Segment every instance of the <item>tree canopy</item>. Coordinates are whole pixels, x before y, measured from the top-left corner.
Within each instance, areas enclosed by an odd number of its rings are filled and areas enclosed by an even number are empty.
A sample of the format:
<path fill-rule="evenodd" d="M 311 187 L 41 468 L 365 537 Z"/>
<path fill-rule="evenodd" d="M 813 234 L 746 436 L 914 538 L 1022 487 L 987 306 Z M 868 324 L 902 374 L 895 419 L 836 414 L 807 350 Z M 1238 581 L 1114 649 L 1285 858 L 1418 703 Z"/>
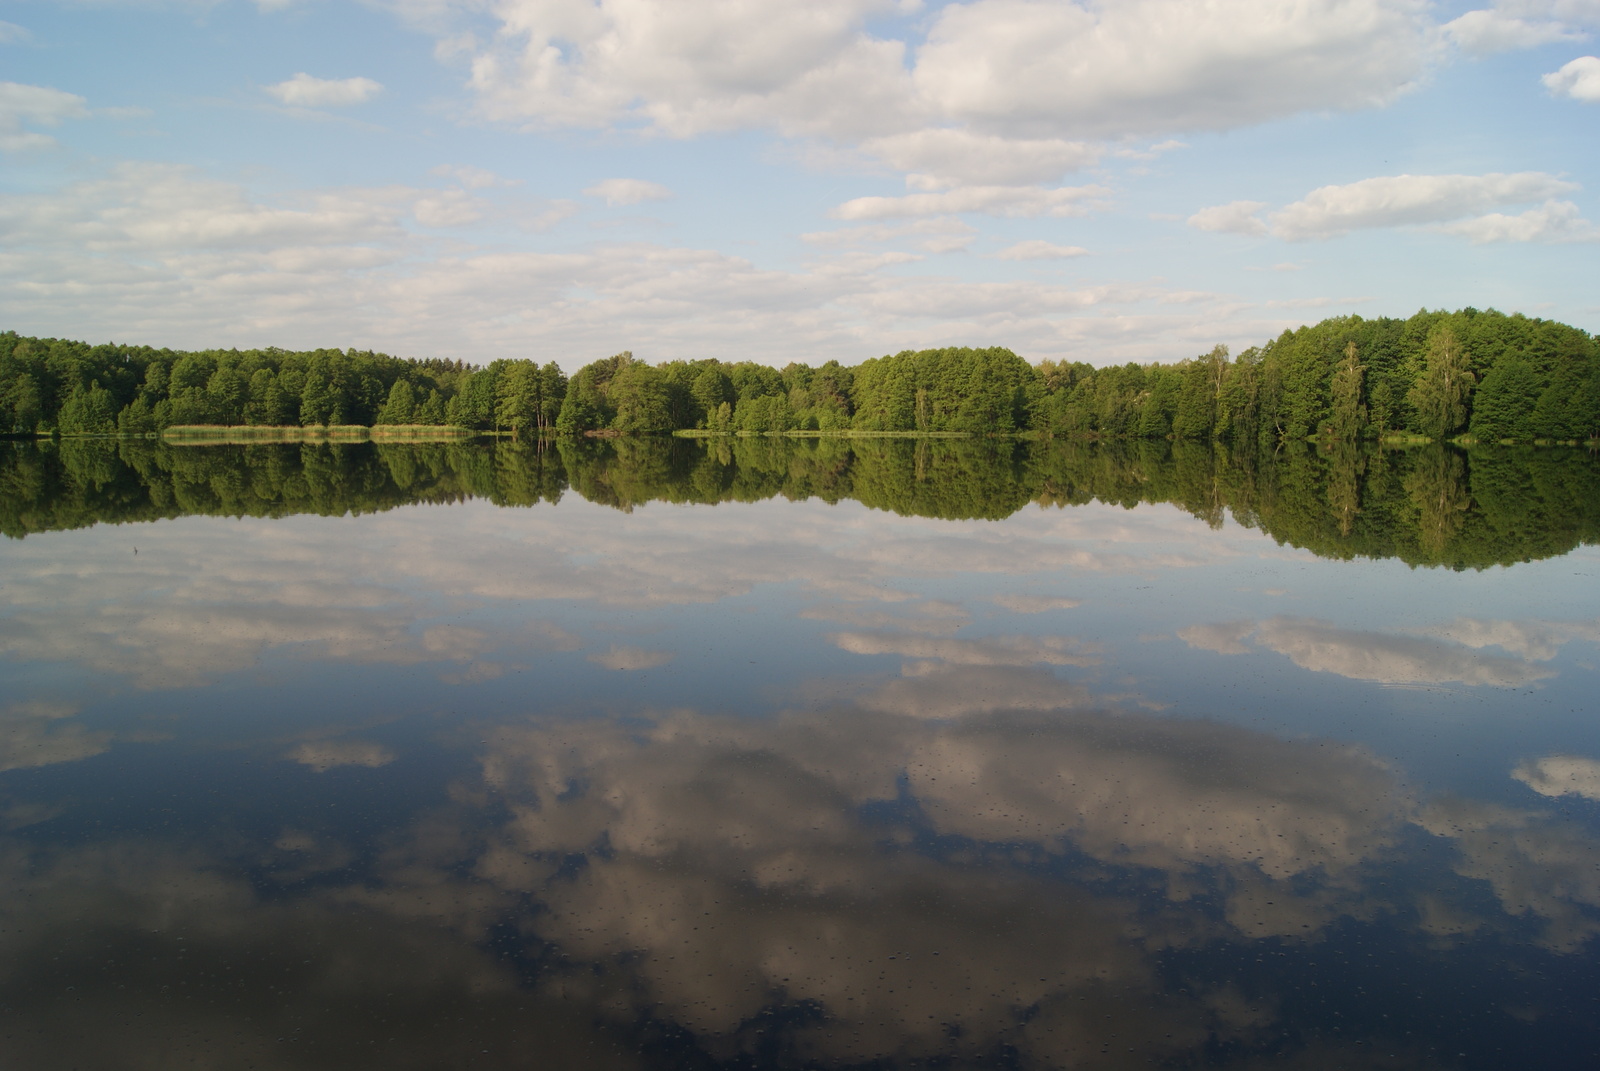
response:
<path fill-rule="evenodd" d="M 179 425 L 442 425 L 569 436 L 646 435 L 678 430 L 748 434 L 831 432 L 1158 439 L 1270 443 L 1308 439 L 1349 442 L 1396 435 L 1520 442 L 1600 437 L 1600 352 L 1588 333 L 1561 323 L 1468 308 L 1457 312 L 1422 311 L 1407 319 L 1338 317 L 1292 331 L 1232 357 L 1225 346 L 1177 363 L 1096 366 L 1080 360 L 1031 364 L 1005 347 L 908 350 L 847 366 L 680 360 L 652 366 L 625 352 L 585 365 L 569 379 L 555 362 L 504 358 L 479 369 L 459 362 L 405 359 L 356 350 L 186 352 L 0 334 L 0 435 L 140 435 Z"/>

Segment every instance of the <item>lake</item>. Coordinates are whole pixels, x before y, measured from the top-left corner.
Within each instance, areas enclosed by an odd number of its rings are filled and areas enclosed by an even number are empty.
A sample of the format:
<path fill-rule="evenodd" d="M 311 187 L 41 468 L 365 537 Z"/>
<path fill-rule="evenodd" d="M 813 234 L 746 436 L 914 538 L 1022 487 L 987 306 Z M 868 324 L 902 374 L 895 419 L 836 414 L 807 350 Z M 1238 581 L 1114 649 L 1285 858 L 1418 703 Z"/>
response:
<path fill-rule="evenodd" d="M 1503 1068 L 1592 1068 L 1600 1049 L 1600 462 L 1581 449 L 1315 449 L 1240 456 L 1207 445 L 759 439 L 190 446 L 106 439 L 0 448 L 0 985 L 6 1068 Z"/>

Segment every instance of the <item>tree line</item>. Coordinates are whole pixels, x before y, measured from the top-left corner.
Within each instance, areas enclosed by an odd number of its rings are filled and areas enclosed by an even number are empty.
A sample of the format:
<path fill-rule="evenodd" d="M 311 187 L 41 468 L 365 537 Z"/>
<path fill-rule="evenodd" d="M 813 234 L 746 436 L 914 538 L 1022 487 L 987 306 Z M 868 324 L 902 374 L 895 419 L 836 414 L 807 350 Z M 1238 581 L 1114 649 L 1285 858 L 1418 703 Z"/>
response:
<path fill-rule="evenodd" d="M 1269 443 L 1306 439 L 1351 442 L 1400 434 L 1443 440 L 1465 435 L 1483 442 L 1581 441 L 1600 437 L 1600 350 L 1587 332 L 1557 322 L 1468 308 L 1456 312 L 1422 311 L 1407 319 L 1340 317 L 1303 327 L 1232 357 L 1223 345 L 1187 361 L 1098 367 L 1068 360 L 1031 364 L 1004 347 L 904 351 L 847 367 L 832 360 L 818 367 L 704 360 L 648 365 L 626 352 L 584 366 L 568 379 L 555 362 L 505 358 L 483 367 L 349 350 L 284 351 L 276 349 L 188 352 L 0 334 L 0 435 L 148 435 L 176 425 L 445 425 L 573 436 L 660 434 L 680 430 L 735 434 L 845 432 L 1149 439 Z"/>
<path fill-rule="evenodd" d="M 1414 565 L 1480 568 L 1554 556 L 1600 540 L 1600 470 L 1584 452 L 1527 447 L 1463 449 L 1437 444 L 1398 449 L 1351 443 L 1291 443 L 1268 449 L 1166 440 L 870 439 L 755 437 L 692 439 L 640 436 L 605 439 L 183 446 L 141 439 L 86 438 L 0 443 L 0 531 L 12 538 L 103 523 L 143 522 L 188 515 L 276 517 L 299 513 L 341 515 L 480 498 L 511 508 L 558 502 L 568 493 L 624 511 L 659 502 L 714 504 L 772 499 L 846 501 L 905 515 L 952 519 L 1001 519 L 1031 505 L 1055 509 L 1097 502 L 1122 506 L 1170 502 L 1216 526 L 1226 517 L 1327 558 L 1397 558 Z"/>

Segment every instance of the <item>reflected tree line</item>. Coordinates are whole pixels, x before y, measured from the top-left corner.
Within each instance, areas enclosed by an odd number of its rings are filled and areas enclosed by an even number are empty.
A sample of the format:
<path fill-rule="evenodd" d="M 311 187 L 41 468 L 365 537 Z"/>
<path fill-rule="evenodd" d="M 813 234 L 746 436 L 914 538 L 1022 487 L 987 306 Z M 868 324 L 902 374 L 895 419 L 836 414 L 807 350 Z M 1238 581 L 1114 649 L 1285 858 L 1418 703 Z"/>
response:
<path fill-rule="evenodd" d="M 1368 443 L 1292 444 L 1270 451 L 1180 441 L 1066 442 L 1059 441 L 734 438 L 621 438 L 607 440 L 307 443 L 194 447 L 144 440 L 78 439 L 0 444 L 0 530 L 9 537 L 107 523 L 143 522 L 189 515 L 260 516 L 361 514 L 407 505 L 484 499 L 508 508 L 558 502 L 568 492 L 624 512 L 651 502 L 714 504 L 771 499 L 852 501 L 901 515 L 951 519 L 1002 519 L 1030 506 L 1171 503 L 1217 527 L 1228 517 L 1286 543 L 1332 558 L 1398 558 L 1412 564 L 1475 568 L 1555 556 L 1600 539 L 1600 473 L 1589 452 L 1574 449 L 1424 446 L 1389 450 Z"/>

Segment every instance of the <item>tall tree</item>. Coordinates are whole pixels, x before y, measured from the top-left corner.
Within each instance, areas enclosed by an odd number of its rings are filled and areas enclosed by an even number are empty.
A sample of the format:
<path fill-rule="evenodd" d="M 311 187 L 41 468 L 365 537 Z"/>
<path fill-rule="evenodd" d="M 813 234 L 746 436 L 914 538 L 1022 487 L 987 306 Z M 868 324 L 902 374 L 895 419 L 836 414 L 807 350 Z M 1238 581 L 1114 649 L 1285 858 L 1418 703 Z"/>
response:
<path fill-rule="evenodd" d="M 1416 430 L 1432 438 L 1442 439 L 1456 432 L 1466 423 L 1469 410 L 1468 404 L 1475 381 L 1462 348 L 1450 326 L 1442 326 L 1430 337 L 1425 367 L 1406 396 L 1413 409 Z"/>
<path fill-rule="evenodd" d="M 1368 425 L 1367 407 L 1363 399 L 1365 370 L 1359 359 L 1356 343 L 1352 340 L 1346 344 L 1344 356 L 1335 370 L 1331 383 L 1331 404 L 1326 429 L 1331 438 L 1343 441 L 1352 441 L 1365 435 Z"/>

